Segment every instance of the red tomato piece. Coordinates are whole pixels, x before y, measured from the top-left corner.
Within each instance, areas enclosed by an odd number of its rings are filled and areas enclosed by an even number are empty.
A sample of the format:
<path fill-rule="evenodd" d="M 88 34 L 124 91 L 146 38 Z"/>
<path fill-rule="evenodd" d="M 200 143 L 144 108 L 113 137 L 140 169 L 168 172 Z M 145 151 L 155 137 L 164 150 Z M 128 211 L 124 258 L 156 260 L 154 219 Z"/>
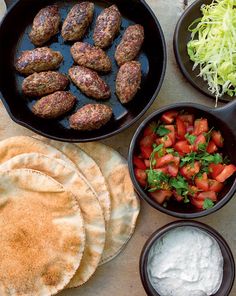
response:
<path fill-rule="evenodd" d="M 158 138 L 156 141 L 156 142 L 158 145 L 163 144 L 165 148 L 173 146 L 171 145 L 173 144 L 171 139 L 169 135 L 167 135 L 161 138 Z"/>
<path fill-rule="evenodd" d="M 200 171 L 200 166 L 199 162 L 195 161 L 193 165 L 192 164 L 188 164 L 182 167 L 180 170 L 181 175 L 188 179 L 190 179 L 196 174 Z"/>
<path fill-rule="evenodd" d="M 182 196 L 177 194 L 176 190 L 173 190 L 173 195 L 178 202 L 179 202 L 183 201 L 183 197 Z"/>
<path fill-rule="evenodd" d="M 223 147 L 223 144 L 224 140 L 220 131 L 217 131 L 213 130 L 211 134 L 212 141 L 219 147 Z"/>
<path fill-rule="evenodd" d="M 191 145 L 188 145 L 190 144 L 186 141 L 179 141 L 174 145 L 174 149 L 178 152 L 185 153 L 190 153 L 191 151 Z"/>
<path fill-rule="evenodd" d="M 177 138 L 182 140 L 185 139 L 186 129 L 186 127 L 183 121 L 178 117 L 176 119 L 177 134 Z"/>
<path fill-rule="evenodd" d="M 216 177 L 216 181 L 220 182 L 222 183 L 236 172 L 236 166 L 235 166 L 232 164 L 228 165 L 224 166 L 224 167 L 221 173 Z"/>
<path fill-rule="evenodd" d="M 195 177 L 195 185 L 196 185 L 198 189 L 205 191 L 208 191 L 209 189 L 209 184 L 207 175 L 205 172 L 201 175 L 203 176 L 197 177 Z"/>
<path fill-rule="evenodd" d="M 153 135 L 150 135 L 143 137 L 140 142 L 140 146 L 151 147 L 152 147 L 153 142 L 154 144 L 155 139 Z"/>
<path fill-rule="evenodd" d="M 162 204 L 164 201 L 172 196 L 172 192 L 169 190 L 157 190 L 159 191 L 151 192 L 150 193 L 151 196 L 157 203 Z"/>
<path fill-rule="evenodd" d="M 222 164 L 217 164 L 211 163 L 209 166 L 210 174 L 213 179 L 217 179 L 215 178 L 223 171 L 224 167 Z"/>
<path fill-rule="evenodd" d="M 199 119 L 195 120 L 194 124 L 194 128 L 193 133 L 195 135 L 200 135 L 201 133 L 208 132 L 209 128 L 208 127 L 208 123 L 207 119 L 203 118 L 201 119 Z"/>
<path fill-rule="evenodd" d="M 196 197 L 198 192 L 199 192 L 199 190 L 196 186 L 190 185 L 189 187 L 189 191 L 188 195 L 192 197 Z"/>
<path fill-rule="evenodd" d="M 144 161 L 146 167 L 149 168 L 150 168 L 150 160 L 146 159 Z"/>
<path fill-rule="evenodd" d="M 180 157 L 176 156 L 174 156 L 173 161 L 176 166 L 179 166 L 180 162 Z"/>
<path fill-rule="evenodd" d="M 184 122 L 188 124 L 188 126 L 193 126 L 194 122 L 194 115 L 190 114 L 184 114 L 177 116 Z"/>
<path fill-rule="evenodd" d="M 144 162 L 141 158 L 134 156 L 133 161 L 134 165 L 139 169 L 146 170 L 146 166 Z"/>
<path fill-rule="evenodd" d="M 192 126 L 188 126 L 187 129 L 187 133 L 193 134 L 192 133 L 194 129 L 195 128 L 191 125 Z"/>
<path fill-rule="evenodd" d="M 192 204 L 193 205 L 197 208 L 199 209 L 203 209 L 204 202 L 205 201 L 201 200 L 195 198 L 191 198 L 190 201 Z"/>
<path fill-rule="evenodd" d="M 170 132 L 168 135 L 170 138 L 172 142 L 172 146 L 175 142 L 176 138 L 175 128 L 174 125 L 165 125 L 165 128 L 171 131 Z"/>
<path fill-rule="evenodd" d="M 218 149 L 218 148 L 214 142 L 212 141 L 211 140 L 208 144 L 207 148 L 206 149 L 207 152 L 211 154 L 216 152 Z"/>
<path fill-rule="evenodd" d="M 160 158 L 156 159 L 156 168 L 159 168 L 164 166 L 172 162 L 173 162 L 174 158 L 175 157 L 171 154 L 168 154 Z"/>
<path fill-rule="evenodd" d="M 140 148 L 142 156 L 144 157 L 142 158 L 149 159 L 151 154 L 152 154 L 153 149 L 151 147 L 147 147 L 141 146 Z"/>
<path fill-rule="evenodd" d="M 202 192 L 198 193 L 197 198 L 199 200 L 205 201 L 203 200 L 207 199 L 211 199 L 213 201 L 217 201 L 217 199 L 216 192 L 212 191 L 205 191 L 207 192 Z"/>
<path fill-rule="evenodd" d="M 177 165 L 173 163 L 169 163 L 171 164 L 168 164 L 167 169 L 168 167 L 168 172 L 171 176 L 176 177 L 178 174 L 178 170 L 179 170 Z"/>
<path fill-rule="evenodd" d="M 209 179 L 209 191 L 219 192 L 223 189 L 224 185 L 224 184 L 212 179 Z"/>
<path fill-rule="evenodd" d="M 154 133 L 153 129 L 149 126 L 147 126 L 144 130 L 143 135 L 144 137 L 147 136 L 153 135 Z"/>
<path fill-rule="evenodd" d="M 145 171 L 141 169 L 135 168 L 134 171 L 135 176 L 137 180 L 142 186 L 146 186 L 146 183 L 147 175 Z"/>
<path fill-rule="evenodd" d="M 202 134 L 201 134 L 198 136 L 197 137 L 194 143 L 193 150 L 196 151 L 199 149 L 199 144 L 204 144 L 206 143 L 206 139 L 204 135 Z"/>
<path fill-rule="evenodd" d="M 164 113 L 161 117 L 161 119 L 164 123 L 169 124 L 173 123 L 175 118 L 177 117 L 178 113 L 177 111 L 173 110 L 169 111 L 168 111 Z"/>
<path fill-rule="evenodd" d="M 154 170 L 158 172 L 159 171 L 165 173 L 163 174 L 168 174 L 168 167 L 166 166 L 161 168 L 157 168 Z"/>

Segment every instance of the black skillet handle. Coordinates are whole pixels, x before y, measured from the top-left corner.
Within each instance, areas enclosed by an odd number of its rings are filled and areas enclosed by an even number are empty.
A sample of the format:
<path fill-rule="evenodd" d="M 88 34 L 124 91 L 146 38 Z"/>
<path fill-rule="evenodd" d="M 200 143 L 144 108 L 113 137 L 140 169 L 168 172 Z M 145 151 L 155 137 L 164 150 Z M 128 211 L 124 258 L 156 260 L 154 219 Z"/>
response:
<path fill-rule="evenodd" d="M 215 109 L 211 109 L 210 112 L 223 121 L 226 122 L 229 127 L 233 130 L 234 134 L 236 134 L 236 99 L 233 100 L 233 101 L 229 103 L 222 107 Z"/>

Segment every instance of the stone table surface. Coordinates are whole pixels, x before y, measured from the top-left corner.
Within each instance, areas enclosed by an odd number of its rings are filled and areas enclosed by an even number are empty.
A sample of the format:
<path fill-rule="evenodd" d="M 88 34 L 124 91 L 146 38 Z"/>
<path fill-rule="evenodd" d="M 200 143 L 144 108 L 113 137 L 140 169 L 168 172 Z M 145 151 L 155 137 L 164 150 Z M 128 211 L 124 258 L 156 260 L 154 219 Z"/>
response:
<path fill-rule="evenodd" d="M 141 212 L 137 224 L 136 230 L 132 238 L 125 249 L 117 258 L 101 267 L 97 271 L 91 280 L 81 288 L 67 290 L 61 293 L 60 296 L 74 296 L 78 295 L 85 296 L 90 296 L 94 295 L 99 296 L 140 296 L 145 295 L 139 276 L 139 259 L 140 253 L 145 242 L 152 233 L 160 227 L 176 219 L 161 213 L 153 209 L 145 203 L 141 201 Z M 128 129 L 120 134 L 103 141 L 117 150 L 126 157 L 127 155 L 128 147 L 133 134 L 136 129 L 142 120 L 155 110 L 165 105 L 177 102 L 195 102 L 214 107 L 214 101 L 203 95 L 193 88 L 184 78 L 177 67 L 173 52 L 172 41 L 174 29 L 177 21 L 186 6 L 188 1 L 180 0 L 146 0 L 155 13 L 159 20 L 164 32 L 167 45 L 168 57 L 167 69 L 165 79 L 160 92 L 156 100 L 149 110 L 138 122 Z M 225 207 L 216 213 L 198 220 L 211 226 L 224 236 L 236 257 L 236 229 L 235 224 L 236 202 L 234 197 Z M 0 105 L 0 140 L 13 135 L 30 135 L 31 132 L 13 123 L 10 119 L 2 105 Z M 236 287 L 235 284 L 230 296 L 236 296 Z"/>

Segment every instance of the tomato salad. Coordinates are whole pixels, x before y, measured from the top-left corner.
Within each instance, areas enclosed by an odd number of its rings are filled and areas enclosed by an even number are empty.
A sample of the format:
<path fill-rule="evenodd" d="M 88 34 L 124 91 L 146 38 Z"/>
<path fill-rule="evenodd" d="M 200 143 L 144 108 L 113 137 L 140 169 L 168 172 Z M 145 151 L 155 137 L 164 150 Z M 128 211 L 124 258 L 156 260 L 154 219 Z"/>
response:
<path fill-rule="evenodd" d="M 134 156 L 133 160 L 135 176 L 140 185 L 148 191 L 152 199 L 166 207 L 169 199 L 171 198 L 179 202 L 186 204 L 190 203 L 198 209 L 207 209 L 213 207 L 217 201 L 219 192 L 223 189 L 225 181 L 236 172 L 236 166 L 230 164 L 228 159 L 222 155 L 220 149 L 224 146 L 224 141 L 221 132 L 213 128 L 209 129 L 207 118 L 201 118 L 195 119 L 193 114 L 190 114 L 173 110 L 165 113 L 161 116 L 161 120 L 158 123 L 154 122 L 144 129 L 143 135 L 139 143 L 139 154 Z"/>

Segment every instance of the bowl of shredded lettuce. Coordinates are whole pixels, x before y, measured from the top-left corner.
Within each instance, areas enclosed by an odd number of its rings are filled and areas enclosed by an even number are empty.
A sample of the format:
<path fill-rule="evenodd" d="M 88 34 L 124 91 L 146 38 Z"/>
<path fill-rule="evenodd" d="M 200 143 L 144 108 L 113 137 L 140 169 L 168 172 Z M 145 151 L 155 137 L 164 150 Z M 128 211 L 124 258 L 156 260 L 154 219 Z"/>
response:
<path fill-rule="evenodd" d="M 177 24 L 174 36 L 174 49 L 176 58 L 181 70 L 188 80 L 198 89 L 208 95 L 216 99 L 216 105 L 218 100 L 230 101 L 236 98 L 236 0 L 209 0 L 196 0 L 184 13 Z"/>

